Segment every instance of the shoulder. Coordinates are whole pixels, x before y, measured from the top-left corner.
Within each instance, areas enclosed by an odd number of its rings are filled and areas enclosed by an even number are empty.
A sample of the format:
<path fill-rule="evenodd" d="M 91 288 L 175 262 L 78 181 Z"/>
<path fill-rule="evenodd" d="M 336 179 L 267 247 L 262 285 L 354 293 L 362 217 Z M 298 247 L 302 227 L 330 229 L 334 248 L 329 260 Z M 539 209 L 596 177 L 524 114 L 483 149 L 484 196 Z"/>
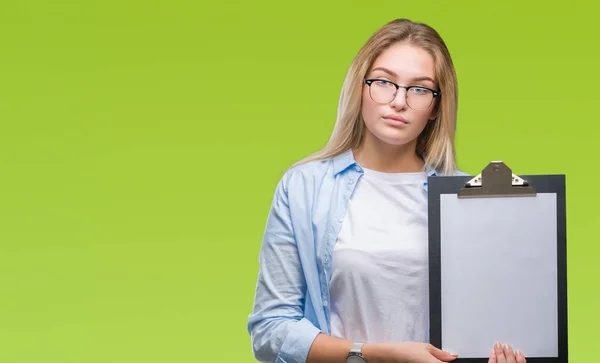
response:
<path fill-rule="evenodd" d="M 471 176 L 471 174 L 465 172 L 459 169 L 457 169 L 453 174 L 453 176 Z"/>
<path fill-rule="evenodd" d="M 336 184 L 331 159 L 324 159 L 320 160 L 311 161 L 289 167 L 280 178 L 275 189 L 273 204 L 276 208 L 284 208 L 290 212 L 296 218 L 307 218 L 308 213 L 312 213 L 314 204 L 330 198 L 334 189 Z"/>
<path fill-rule="evenodd" d="M 427 172 L 429 176 L 470 176 L 470 174 L 460 169 L 455 169 L 454 171 L 446 172 L 442 170 L 430 168 L 429 169 L 428 167 Z"/>
<path fill-rule="evenodd" d="M 330 159 L 323 159 L 310 161 L 297 165 L 291 166 L 286 170 L 281 178 L 282 187 L 287 191 L 290 189 L 295 190 L 298 188 L 305 189 L 308 187 L 320 184 L 327 179 L 333 179 L 334 175 L 333 168 L 333 159 L 329 158 Z"/>

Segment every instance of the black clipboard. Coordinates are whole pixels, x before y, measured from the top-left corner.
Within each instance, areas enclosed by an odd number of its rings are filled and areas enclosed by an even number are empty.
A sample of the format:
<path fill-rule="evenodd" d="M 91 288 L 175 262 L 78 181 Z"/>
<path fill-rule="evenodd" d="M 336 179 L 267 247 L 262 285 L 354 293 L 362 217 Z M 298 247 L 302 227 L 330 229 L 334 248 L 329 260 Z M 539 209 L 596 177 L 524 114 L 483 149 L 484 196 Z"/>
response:
<path fill-rule="evenodd" d="M 565 175 L 536 175 L 516 176 L 502 161 L 493 161 L 478 176 L 434 176 L 428 178 L 430 323 L 430 343 L 436 347 L 457 352 L 459 356 L 455 363 L 487 363 L 491 349 L 496 341 L 509 344 L 515 349 L 522 349 L 528 363 L 568 363 L 567 287 Z M 533 305 L 539 301 L 538 310 L 509 300 L 501 291 L 528 296 L 528 302 Z M 507 278 L 507 286 L 498 286 L 496 295 L 490 293 L 502 277 Z M 545 247 L 536 254 L 536 243 Z M 513 312 L 522 318 L 513 319 Z M 518 260 L 526 262 L 516 266 Z M 512 258 L 508 252 L 515 252 Z"/>

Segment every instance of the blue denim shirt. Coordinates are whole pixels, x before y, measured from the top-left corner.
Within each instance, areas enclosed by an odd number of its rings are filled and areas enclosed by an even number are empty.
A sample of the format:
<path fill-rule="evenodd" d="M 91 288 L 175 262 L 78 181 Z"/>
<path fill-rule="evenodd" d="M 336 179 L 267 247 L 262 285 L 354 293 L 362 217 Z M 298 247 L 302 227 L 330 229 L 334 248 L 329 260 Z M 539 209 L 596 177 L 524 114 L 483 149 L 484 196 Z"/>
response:
<path fill-rule="evenodd" d="M 259 257 L 260 268 L 258 276 L 253 309 L 248 318 L 247 329 L 251 336 L 254 357 L 261 362 L 292 363 L 305 363 L 312 343 L 320 332 L 330 335 L 330 284 L 333 250 L 351 196 L 363 171 L 354 159 L 353 152 L 349 150 L 329 160 L 315 161 L 292 168 L 285 173 L 277 185 L 267 221 Z M 427 176 L 437 175 L 433 169 L 427 169 Z M 427 182 L 422 188 L 427 192 Z"/>

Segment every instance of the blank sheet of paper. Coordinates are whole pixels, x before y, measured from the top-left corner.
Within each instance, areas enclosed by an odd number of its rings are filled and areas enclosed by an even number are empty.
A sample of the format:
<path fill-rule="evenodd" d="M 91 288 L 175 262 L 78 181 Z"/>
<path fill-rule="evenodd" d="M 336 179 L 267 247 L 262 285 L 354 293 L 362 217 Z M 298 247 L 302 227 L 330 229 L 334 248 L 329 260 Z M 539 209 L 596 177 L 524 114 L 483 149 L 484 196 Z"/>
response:
<path fill-rule="evenodd" d="M 535 197 L 518 197 L 459 199 L 456 194 L 442 194 L 440 202 L 441 216 L 441 263 L 442 349 L 458 352 L 461 358 L 478 358 L 487 357 L 494 343 L 498 341 L 509 344 L 515 349 L 520 349 L 529 357 L 558 357 L 557 274 L 557 232 L 556 193 L 540 193 Z"/>

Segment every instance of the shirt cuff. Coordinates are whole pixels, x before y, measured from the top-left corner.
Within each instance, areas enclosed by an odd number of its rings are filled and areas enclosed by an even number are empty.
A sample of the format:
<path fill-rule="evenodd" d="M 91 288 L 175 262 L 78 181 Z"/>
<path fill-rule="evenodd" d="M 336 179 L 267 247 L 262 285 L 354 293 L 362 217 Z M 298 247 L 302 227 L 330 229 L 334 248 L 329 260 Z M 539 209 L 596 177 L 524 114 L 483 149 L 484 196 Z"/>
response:
<path fill-rule="evenodd" d="M 294 327 L 290 330 L 280 349 L 280 356 L 277 362 L 281 361 L 289 363 L 305 363 L 312 344 L 317 336 L 321 331 L 313 325 L 310 321 L 305 318 L 303 318 L 296 322 Z"/>

